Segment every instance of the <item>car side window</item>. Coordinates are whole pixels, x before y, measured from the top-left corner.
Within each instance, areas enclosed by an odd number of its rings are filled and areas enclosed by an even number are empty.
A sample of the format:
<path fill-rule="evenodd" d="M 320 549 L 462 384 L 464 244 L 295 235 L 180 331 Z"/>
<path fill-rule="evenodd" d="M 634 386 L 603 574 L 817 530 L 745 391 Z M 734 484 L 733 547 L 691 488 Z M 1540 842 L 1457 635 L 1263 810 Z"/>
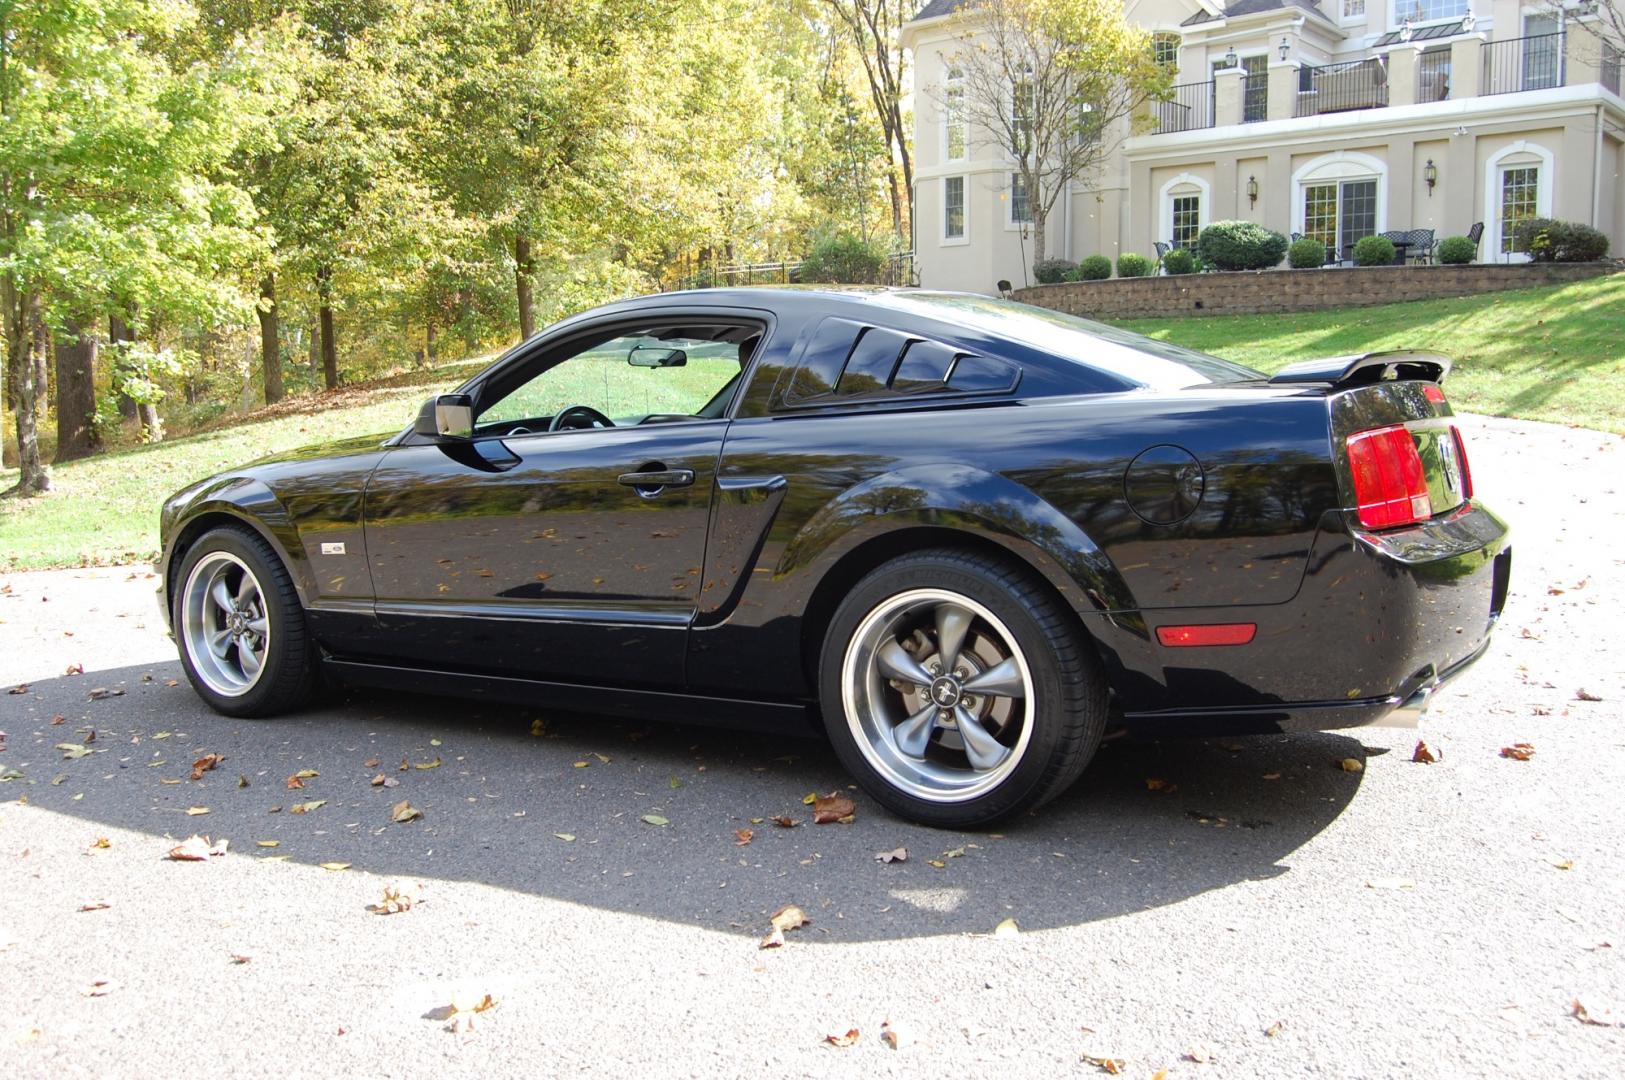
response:
<path fill-rule="evenodd" d="M 840 318 L 829 318 L 820 323 L 806 342 L 783 387 L 781 402 L 786 407 L 818 406 L 897 399 L 913 395 L 991 393 L 1012 391 L 1020 380 L 1020 368 L 1001 359 L 977 355 L 937 342 Z"/>
<path fill-rule="evenodd" d="M 502 425 L 512 433 L 515 425 L 527 432 L 544 431 L 553 417 L 570 406 L 588 406 L 622 426 L 652 419 L 670 420 L 698 416 L 741 371 L 740 345 L 736 342 L 655 337 L 631 333 L 592 345 L 542 371 L 482 409 L 476 424 L 480 430 Z"/>

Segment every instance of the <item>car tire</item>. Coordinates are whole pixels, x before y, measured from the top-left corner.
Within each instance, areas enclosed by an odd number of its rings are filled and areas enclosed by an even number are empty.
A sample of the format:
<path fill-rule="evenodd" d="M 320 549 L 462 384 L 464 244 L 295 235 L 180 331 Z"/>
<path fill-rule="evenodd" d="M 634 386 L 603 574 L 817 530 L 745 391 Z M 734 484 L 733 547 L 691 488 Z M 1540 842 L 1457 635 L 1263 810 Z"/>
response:
<path fill-rule="evenodd" d="M 319 658 L 291 577 L 271 546 L 257 534 L 243 528 L 223 526 L 206 533 L 189 548 L 177 571 L 171 601 L 172 624 L 183 668 L 197 693 L 214 711 L 234 717 L 266 717 L 292 710 L 309 700 L 319 683 Z"/>
<path fill-rule="evenodd" d="M 1082 774 L 1103 737 L 1107 713 L 1107 688 L 1097 657 L 1072 613 L 1027 568 L 979 553 L 944 549 L 916 552 L 885 563 L 862 579 L 839 605 L 830 623 L 820 657 L 820 699 L 826 729 L 839 759 L 872 797 L 897 814 L 930 826 L 975 828 L 1037 806 L 1065 790 Z"/>

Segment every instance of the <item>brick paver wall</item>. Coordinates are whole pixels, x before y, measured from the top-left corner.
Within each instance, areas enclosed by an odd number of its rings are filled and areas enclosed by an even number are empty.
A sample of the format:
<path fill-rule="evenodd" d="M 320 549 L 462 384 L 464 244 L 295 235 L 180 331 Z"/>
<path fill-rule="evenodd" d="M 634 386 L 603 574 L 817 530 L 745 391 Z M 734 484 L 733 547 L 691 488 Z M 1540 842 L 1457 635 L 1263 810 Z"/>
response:
<path fill-rule="evenodd" d="M 1015 291 L 1021 301 L 1091 318 L 1120 319 L 1216 314 L 1279 313 L 1469 295 L 1585 280 L 1622 269 L 1617 262 L 1576 264 L 1519 264 L 1425 265 L 1211 273 L 1041 285 Z"/>

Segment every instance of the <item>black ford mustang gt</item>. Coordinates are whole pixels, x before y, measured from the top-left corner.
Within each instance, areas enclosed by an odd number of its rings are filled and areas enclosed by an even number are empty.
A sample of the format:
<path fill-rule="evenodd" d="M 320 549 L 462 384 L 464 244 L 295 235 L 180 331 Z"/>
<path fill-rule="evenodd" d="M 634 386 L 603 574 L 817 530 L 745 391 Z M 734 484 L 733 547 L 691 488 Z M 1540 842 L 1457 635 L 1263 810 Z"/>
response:
<path fill-rule="evenodd" d="M 909 290 L 747 290 L 667 294 L 615 304 L 571 318 L 524 342 L 453 393 L 430 399 L 409 429 L 258 462 L 191 485 L 162 508 L 162 595 L 189 679 L 214 710 L 243 717 L 295 708 L 326 674 L 353 683 L 512 699 L 541 706 L 808 732 L 821 723 L 846 766 L 876 800 L 929 824 L 969 827 L 1033 806 L 1061 792 L 1082 773 L 1110 723 L 1150 732 L 1253 732 L 1335 728 L 1417 717 L 1431 691 L 1482 654 L 1507 594 L 1511 551 L 1506 524 L 1475 500 L 1462 438 L 1439 384 L 1449 362 L 1434 354 L 1392 353 L 1303 362 L 1273 376 L 1087 321 L 987 298 Z"/>

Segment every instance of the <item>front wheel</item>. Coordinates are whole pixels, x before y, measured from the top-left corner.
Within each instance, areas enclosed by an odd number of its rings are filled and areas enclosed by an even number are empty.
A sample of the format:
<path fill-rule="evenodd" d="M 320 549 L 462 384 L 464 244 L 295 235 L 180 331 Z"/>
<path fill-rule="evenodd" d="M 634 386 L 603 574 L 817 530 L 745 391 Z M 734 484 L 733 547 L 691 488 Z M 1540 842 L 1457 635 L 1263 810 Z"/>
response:
<path fill-rule="evenodd" d="M 820 688 L 826 729 L 841 760 L 873 797 L 899 814 L 932 826 L 976 827 L 1035 806 L 1060 793 L 1080 775 L 1098 746 L 1106 722 L 1106 689 L 1096 661 L 1069 611 L 1023 569 L 981 555 L 946 550 L 917 553 L 888 562 L 863 579 L 835 612 L 821 657 Z"/>
<path fill-rule="evenodd" d="M 183 667 L 196 692 L 217 712 L 240 717 L 268 716 L 294 708 L 308 699 L 317 681 L 317 660 L 292 580 L 271 547 L 259 536 L 235 527 L 221 527 L 204 534 L 188 551 L 177 572 L 178 585 L 173 595 L 172 622 Z"/>

